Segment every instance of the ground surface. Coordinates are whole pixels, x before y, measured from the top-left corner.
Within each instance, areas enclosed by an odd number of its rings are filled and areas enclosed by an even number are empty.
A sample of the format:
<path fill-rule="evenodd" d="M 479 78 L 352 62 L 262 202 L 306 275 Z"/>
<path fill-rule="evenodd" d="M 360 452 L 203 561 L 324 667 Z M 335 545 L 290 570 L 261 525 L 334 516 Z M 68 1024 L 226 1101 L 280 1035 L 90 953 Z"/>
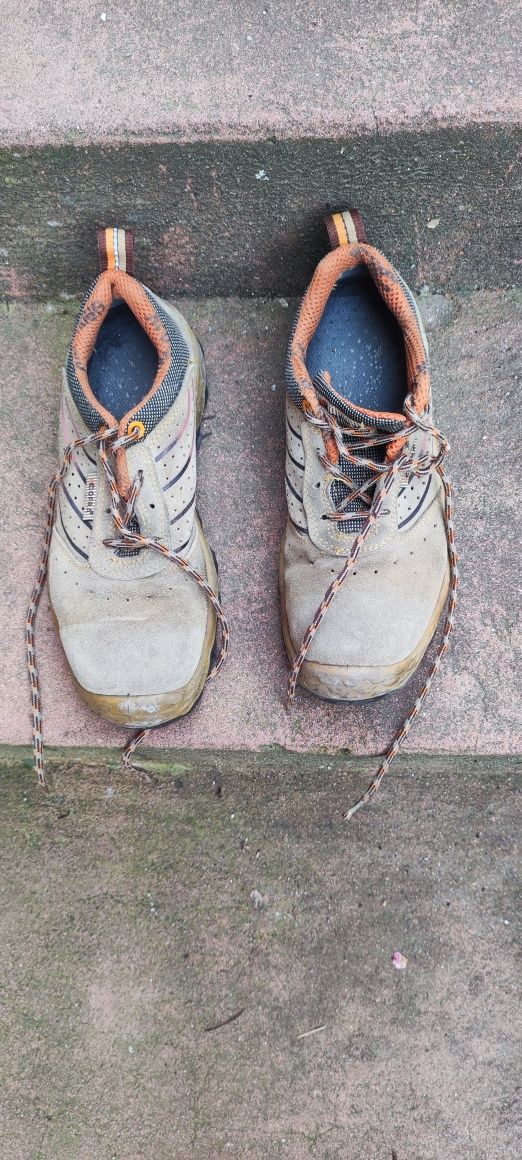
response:
<path fill-rule="evenodd" d="M 279 625 L 277 558 L 285 511 L 283 487 L 283 364 L 292 307 L 285 302 L 227 300 L 182 304 L 204 345 L 210 377 L 210 399 L 200 460 L 200 512 L 219 561 L 222 595 L 231 626 L 231 652 L 226 667 L 189 718 L 151 735 L 152 745 L 244 749 L 274 744 L 296 749 L 345 749 L 354 753 L 382 752 L 412 701 L 423 674 L 399 694 L 362 708 L 326 705 L 300 692 L 290 715 L 283 708 L 286 666 Z M 521 301 L 519 293 L 480 293 L 452 298 L 426 297 L 422 300 L 430 334 L 437 420 L 452 442 L 451 470 L 456 486 L 456 523 L 463 581 L 454 644 L 407 745 L 417 752 L 518 753 L 521 741 L 519 600 L 517 595 L 519 505 L 511 479 L 518 452 L 517 401 L 520 387 Z M 20 745 L 29 741 L 29 700 L 24 657 L 24 613 L 40 550 L 47 484 L 54 467 L 61 363 L 70 337 L 74 308 L 65 306 L 13 307 L 0 314 L 0 350 L 3 405 L 7 415 L 0 478 L 6 496 L 1 517 L 0 593 L 5 672 L 0 695 L 0 739 Z M 45 604 L 38 630 L 47 739 L 54 744 L 119 745 L 122 732 L 98 720 L 78 701 Z"/>
<path fill-rule="evenodd" d="M 127 0 L 29 0 L 24 6 L 0 1 L 0 296 L 0 349 L 2 411 L 0 589 L 3 666 L 0 709 L 0 750 L 0 1160 L 462 1160 L 518 1160 L 522 1147 L 518 1110 L 520 1021 L 517 946 L 521 720 L 517 575 L 520 507 L 513 481 L 518 475 L 521 324 L 520 257 L 521 103 L 518 0 L 332 2 L 322 11 L 305 0 L 283 2 Z M 345 710 L 299 696 L 290 718 L 282 711 L 286 666 L 279 628 L 275 563 L 283 524 L 283 360 L 293 303 L 325 248 L 324 213 L 360 204 L 369 233 L 423 295 L 434 366 L 436 417 L 451 439 L 462 584 L 454 644 L 421 718 L 375 803 L 344 826 L 340 811 L 359 797 L 381 753 L 414 697 L 414 687 L 375 706 Z M 76 698 L 44 603 L 38 632 L 47 737 L 51 795 L 37 790 L 29 753 L 29 704 L 23 652 L 24 612 L 41 544 L 47 480 L 54 468 L 60 372 L 79 295 L 95 271 L 95 228 L 123 224 L 138 233 L 138 272 L 159 291 L 196 297 L 182 304 L 205 346 L 212 392 L 200 458 L 200 511 L 219 560 L 223 598 L 233 628 L 230 661 L 190 719 L 150 737 L 148 782 L 120 769 L 121 732 L 101 724 Z M 396 950 L 409 960 L 403 972 L 391 965 Z"/>
<path fill-rule="evenodd" d="M 516 892 L 520 811 L 513 760 L 403 759 L 381 796 L 346 827 L 338 812 L 368 776 L 368 764 L 303 757 L 298 760 L 274 753 L 261 759 L 250 755 L 169 755 L 158 785 L 143 785 L 122 775 L 114 753 L 89 762 L 55 761 L 53 795 L 45 800 L 34 784 L 31 769 L 7 756 L 0 781 L 0 807 L 1 1160 L 266 1160 L 518 1160 L 522 1142 L 517 1107 L 519 1025 Z M 403 972 L 390 963 L 396 949 L 409 959 Z M 252 891 L 263 899 L 255 910 Z"/>
<path fill-rule="evenodd" d="M 0 151 L 0 294 L 11 300 L 41 300 L 83 294 L 97 267 L 96 228 L 113 224 L 136 231 L 140 276 L 163 295 L 220 296 L 301 294 L 327 244 L 323 220 L 330 211 L 354 205 L 362 209 L 369 240 L 387 254 L 413 286 L 448 291 L 521 285 L 519 201 L 522 195 L 522 134 L 519 126 L 502 124 L 430 129 L 425 122 L 419 130 L 354 134 L 348 121 L 341 136 L 329 138 L 234 140 L 144 142 L 139 138 L 111 146 L 103 143 L 33 147 L 15 146 Z"/>
<path fill-rule="evenodd" d="M 0 0 L 0 296 L 23 301 L 80 294 L 91 277 L 95 229 L 115 224 L 136 230 L 150 283 L 167 295 L 300 294 L 325 246 L 322 218 L 333 210 L 359 205 L 373 239 L 417 288 L 425 283 L 440 291 L 521 285 L 520 237 L 522 73 L 518 39 L 519 0 L 380 0 L 364 6 L 354 0 L 332 0 L 320 9 L 309 0 L 180 0 L 174 5 L 165 0 L 30 0 L 22 6 Z"/>
<path fill-rule="evenodd" d="M 304 0 L 288 3 L 221 0 L 212 6 L 199 0 L 182 0 L 174 6 L 163 0 L 153 4 L 135 0 L 85 0 L 81 3 L 34 0 L 18 7 L 2 0 L 0 141 L 10 143 L 170 137 L 185 139 L 211 135 L 234 139 L 275 134 L 287 137 L 338 135 L 349 124 L 351 131 L 481 121 L 515 121 L 520 113 L 520 56 L 514 33 L 519 12 L 517 0 L 457 2 L 407 0 L 398 8 L 394 0 L 380 0 L 369 8 L 349 0 L 333 0 L 325 9 Z"/>

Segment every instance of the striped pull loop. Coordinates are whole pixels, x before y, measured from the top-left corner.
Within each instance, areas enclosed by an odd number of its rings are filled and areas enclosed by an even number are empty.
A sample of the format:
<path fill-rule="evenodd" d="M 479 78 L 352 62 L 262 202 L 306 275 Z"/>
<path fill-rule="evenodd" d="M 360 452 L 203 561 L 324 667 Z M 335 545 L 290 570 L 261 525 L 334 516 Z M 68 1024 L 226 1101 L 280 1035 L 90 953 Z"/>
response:
<path fill-rule="evenodd" d="M 135 234 L 130 230 L 114 227 L 97 230 L 100 272 L 112 269 L 120 270 L 134 276 L 134 252 Z"/>
<path fill-rule="evenodd" d="M 362 217 L 357 209 L 354 208 L 331 214 L 324 219 L 332 250 L 341 246 L 356 243 L 366 243 L 367 239 Z"/>

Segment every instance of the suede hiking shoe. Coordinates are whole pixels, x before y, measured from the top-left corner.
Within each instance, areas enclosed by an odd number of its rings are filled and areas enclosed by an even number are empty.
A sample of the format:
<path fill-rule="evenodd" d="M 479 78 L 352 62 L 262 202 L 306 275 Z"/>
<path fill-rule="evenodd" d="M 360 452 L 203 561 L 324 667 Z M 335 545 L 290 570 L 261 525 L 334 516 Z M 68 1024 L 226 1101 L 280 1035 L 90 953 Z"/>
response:
<path fill-rule="evenodd" d="M 442 463 L 449 445 L 432 423 L 430 377 L 426 337 L 413 294 L 382 253 L 367 244 L 359 212 L 349 211 L 326 219 L 332 250 L 319 264 L 298 311 L 290 341 L 287 364 L 287 442 L 286 477 L 288 520 L 279 558 L 283 637 L 291 663 L 288 694 L 291 703 L 297 682 L 319 697 L 341 701 L 374 699 L 404 686 L 420 664 L 447 603 L 444 633 L 426 682 L 364 796 L 344 815 L 347 819 L 373 796 L 418 713 L 445 652 L 453 622 L 458 578 L 452 519 L 452 491 Z"/>
<path fill-rule="evenodd" d="M 133 234 L 120 228 L 99 231 L 101 273 L 87 294 L 75 326 L 64 375 L 59 435 L 61 466 L 49 488 L 47 528 L 39 571 L 28 612 L 26 636 L 32 695 L 34 762 L 39 781 L 45 786 L 39 682 L 34 647 L 34 623 L 48 567 L 50 600 L 63 649 L 77 689 L 93 711 L 111 722 L 137 730 L 124 750 L 125 764 L 148 728 L 188 713 L 225 659 L 229 633 L 218 597 L 216 566 L 196 512 L 196 436 L 205 404 L 205 372 L 202 350 L 183 316 L 133 277 Z M 217 621 L 221 624 L 221 647 L 210 672 Z"/>

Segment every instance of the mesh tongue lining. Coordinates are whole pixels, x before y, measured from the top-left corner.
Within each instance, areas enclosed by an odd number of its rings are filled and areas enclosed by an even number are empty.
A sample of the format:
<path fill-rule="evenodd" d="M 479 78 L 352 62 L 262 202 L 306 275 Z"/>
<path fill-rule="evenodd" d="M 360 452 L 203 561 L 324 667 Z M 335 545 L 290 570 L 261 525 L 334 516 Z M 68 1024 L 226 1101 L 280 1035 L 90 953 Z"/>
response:
<path fill-rule="evenodd" d="M 334 390 L 322 372 L 313 379 L 313 384 L 319 396 L 325 399 L 332 410 L 337 412 L 342 418 L 344 426 L 360 427 L 361 423 L 378 431 L 385 431 L 391 433 L 399 432 L 404 424 L 404 418 L 400 416 L 392 419 L 370 412 L 361 412 L 358 408 L 342 397 Z M 347 459 L 341 456 L 339 463 L 340 469 L 352 479 L 355 487 L 359 487 L 370 479 L 374 473 L 362 465 L 354 464 Z M 330 488 L 330 495 L 335 508 L 346 497 L 351 489 L 339 479 L 334 479 Z M 340 521 L 337 525 L 338 530 L 345 533 L 355 533 L 361 531 L 362 519 Z M 383 462 L 386 451 L 386 444 L 361 451 L 363 457 L 373 459 L 377 462 Z M 345 512 L 354 512 L 369 511 L 368 505 L 360 498 L 356 498 L 346 507 Z M 359 439 L 351 440 L 347 437 L 346 442 L 352 452 L 360 446 Z M 371 497 L 372 489 L 365 493 Z"/>
<path fill-rule="evenodd" d="M 392 433 L 399 432 L 404 424 L 404 416 L 400 415 L 395 418 L 389 418 L 381 415 L 377 412 L 363 411 L 335 391 L 331 384 L 325 376 L 324 372 L 319 372 L 313 380 L 314 388 L 320 396 L 325 398 L 332 408 L 341 414 L 346 421 L 355 427 L 359 426 L 363 421 L 366 426 L 372 426 L 376 429 Z"/>

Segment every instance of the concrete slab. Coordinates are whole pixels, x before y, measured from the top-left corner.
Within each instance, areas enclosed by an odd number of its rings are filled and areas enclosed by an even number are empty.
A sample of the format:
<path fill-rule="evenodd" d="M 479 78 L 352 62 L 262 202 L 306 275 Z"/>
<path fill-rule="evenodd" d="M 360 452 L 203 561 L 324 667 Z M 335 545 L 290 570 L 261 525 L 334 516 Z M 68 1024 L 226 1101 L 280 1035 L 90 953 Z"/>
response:
<path fill-rule="evenodd" d="M 183 753 L 160 785 L 146 788 L 101 765 L 55 768 L 55 798 L 45 801 L 26 769 L 10 762 L 0 777 L 0 916 L 2 1160 L 265 1160 L 519 1160 L 521 1140 L 516 1104 L 519 1083 L 517 921 L 517 835 L 520 831 L 520 795 L 511 759 L 423 759 L 413 779 L 408 762 L 397 768 L 393 795 L 383 795 L 347 829 L 337 821 L 339 800 L 354 795 L 361 763 L 275 756 L 203 760 Z M 397 949 L 408 959 L 406 970 L 395 970 L 390 959 Z M 221 797 L 212 792 L 212 777 L 220 778 Z M 254 910 L 253 891 L 263 900 Z"/>
<path fill-rule="evenodd" d="M 521 283 L 519 207 L 522 195 L 522 131 L 518 125 L 475 125 L 471 119 L 464 128 L 422 128 L 406 131 L 355 133 L 348 116 L 339 136 L 317 139 L 310 121 L 305 138 L 228 141 L 143 143 L 140 138 L 116 145 L 99 144 L 33 148 L 15 146 L 0 153 L 0 294 L 11 300 L 43 299 L 83 293 L 97 263 L 96 227 L 116 224 L 136 230 L 141 276 L 165 295 L 300 295 L 327 243 L 322 219 L 330 211 L 356 204 L 363 213 L 369 239 L 392 258 L 413 286 L 428 285 L 435 290 L 511 287 Z"/>
<path fill-rule="evenodd" d="M 6 5 L 0 54 L 0 293 L 7 298 L 36 299 L 81 293 L 92 269 L 95 227 L 116 224 L 138 229 L 145 277 L 166 295 L 299 294 L 325 243 L 319 223 L 326 212 L 359 204 L 370 234 L 417 286 L 427 283 L 437 291 L 519 285 L 522 88 L 521 58 L 513 31 L 519 19 L 518 0 L 475 0 L 463 5 L 430 0 L 380 0 L 369 7 L 352 0 L 333 0 L 320 12 L 311 4 L 223 0 L 213 7 L 201 0 L 158 1 L 152 6 L 140 0 L 77 3 L 33 0 L 23 5 Z"/>
<path fill-rule="evenodd" d="M 226 140 L 341 136 L 349 125 L 351 132 L 518 121 L 522 112 L 520 55 L 514 31 L 519 15 L 517 0 L 475 0 L 465 5 L 429 0 L 406 0 L 399 8 L 393 0 L 381 0 L 370 8 L 350 0 L 333 0 L 321 10 L 307 3 L 253 3 L 224 0 L 212 7 L 200 0 L 179 0 L 174 7 L 165 0 L 148 5 L 139 0 L 108 0 L 82 3 L 30 0 L 24 5 L 6 5 L 0 56 L 1 144 L 167 139 L 190 140 L 218 137 Z"/>
<path fill-rule="evenodd" d="M 359 753 L 382 753 L 422 682 L 422 672 L 407 689 L 372 705 L 348 708 L 326 705 L 301 692 L 290 716 L 283 709 L 287 665 L 280 636 L 277 588 L 277 556 L 284 515 L 283 480 L 283 358 L 293 308 L 285 301 L 228 301 L 184 302 L 184 308 L 206 350 L 210 381 L 210 415 L 200 457 L 200 511 L 219 560 L 223 600 L 231 622 L 231 654 L 223 673 L 208 687 L 198 708 L 186 719 L 150 735 L 154 746 L 242 749 L 279 745 L 298 750 L 340 750 Z M 520 294 L 485 292 L 451 299 L 434 296 L 422 299 L 431 339 L 437 421 L 453 442 L 452 471 L 455 480 L 458 542 L 461 555 L 462 587 L 454 645 L 407 745 L 414 752 L 479 754 L 520 752 L 522 719 L 517 647 L 519 643 L 517 590 L 519 501 L 516 472 L 522 305 Z M 5 495 L 0 536 L 4 674 L 1 692 L 0 739 L 19 745 L 29 741 L 29 701 L 23 648 L 25 607 L 40 549 L 47 482 L 55 466 L 54 452 L 61 363 L 71 331 L 72 305 L 3 309 L 0 324 L 0 343 L 4 441 L 0 470 Z M 47 741 L 60 745 L 119 745 L 122 733 L 92 716 L 74 692 L 45 604 L 38 631 Z"/>

